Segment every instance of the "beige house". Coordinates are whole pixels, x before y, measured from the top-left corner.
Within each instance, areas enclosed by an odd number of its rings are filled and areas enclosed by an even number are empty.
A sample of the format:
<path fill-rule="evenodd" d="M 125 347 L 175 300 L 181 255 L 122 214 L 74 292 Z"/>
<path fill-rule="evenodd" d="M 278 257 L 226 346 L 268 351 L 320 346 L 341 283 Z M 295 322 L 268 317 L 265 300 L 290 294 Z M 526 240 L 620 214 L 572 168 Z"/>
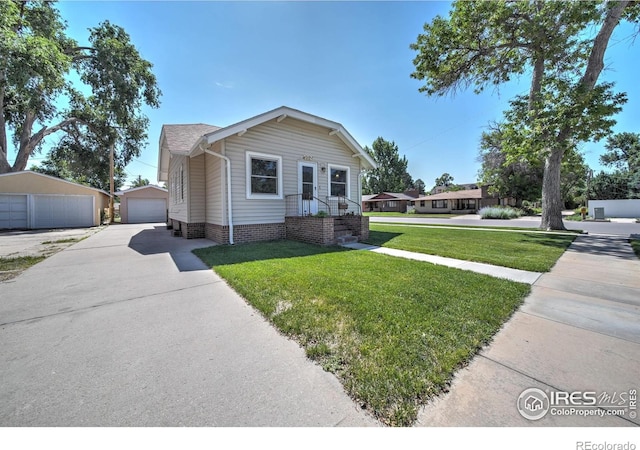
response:
<path fill-rule="evenodd" d="M 361 173 L 375 167 L 375 163 L 341 124 L 286 107 L 282 107 L 223 128 L 202 124 L 180 125 L 164 125 L 161 132 L 158 171 L 158 180 L 168 182 L 169 198 L 169 223 L 176 233 L 188 238 L 205 237 L 220 243 L 233 243 L 299 237 L 316 228 L 321 235 L 306 240 L 327 244 L 345 235 L 361 236 L 368 231 L 368 221 L 361 216 Z"/>
<path fill-rule="evenodd" d="M 114 194 L 120 197 L 120 211 L 121 223 L 148 223 L 167 222 L 168 201 L 169 195 L 167 189 L 152 185 L 148 185 L 117 192 Z"/>
<path fill-rule="evenodd" d="M 500 199 L 496 196 L 488 193 L 488 186 L 481 186 L 483 187 L 445 192 L 427 196 L 420 197 L 415 199 L 415 209 L 417 213 L 457 213 L 461 214 L 474 213 L 486 206 L 495 206 L 502 203 Z"/>
<path fill-rule="evenodd" d="M 55 228 L 87 227 L 100 225 L 103 212 L 108 206 L 110 196 L 104 191 L 35 172 L 28 171 L 0 174 L 0 229 L 32 229 Z"/>

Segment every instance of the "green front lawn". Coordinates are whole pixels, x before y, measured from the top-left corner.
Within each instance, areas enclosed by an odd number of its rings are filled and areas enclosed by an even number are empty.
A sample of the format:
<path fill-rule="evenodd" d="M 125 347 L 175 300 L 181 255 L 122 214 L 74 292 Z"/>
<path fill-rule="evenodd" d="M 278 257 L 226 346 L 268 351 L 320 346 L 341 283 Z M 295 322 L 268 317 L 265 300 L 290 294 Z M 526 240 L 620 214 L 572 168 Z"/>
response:
<path fill-rule="evenodd" d="M 484 263 L 530 271 L 541 272 L 549 271 L 558 259 L 575 238 L 576 235 L 526 232 L 490 231 L 467 229 L 446 229 L 434 227 L 404 226 L 371 223 L 370 228 L 370 237 L 366 242 L 373 245 Z"/>
<path fill-rule="evenodd" d="M 309 357 L 339 378 L 350 395 L 384 423 L 397 426 L 409 426 L 415 421 L 419 407 L 445 388 L 456 370 L 463 366 L 496 332 L 529 293 L 530 286 L 483 275 L 364 251 L 354 251 L 336 247 L 321 247 L 290 241 L 279 241 L 231 246 L 217 246 L 193 251 L 282 332 L 299 342 Z"/>

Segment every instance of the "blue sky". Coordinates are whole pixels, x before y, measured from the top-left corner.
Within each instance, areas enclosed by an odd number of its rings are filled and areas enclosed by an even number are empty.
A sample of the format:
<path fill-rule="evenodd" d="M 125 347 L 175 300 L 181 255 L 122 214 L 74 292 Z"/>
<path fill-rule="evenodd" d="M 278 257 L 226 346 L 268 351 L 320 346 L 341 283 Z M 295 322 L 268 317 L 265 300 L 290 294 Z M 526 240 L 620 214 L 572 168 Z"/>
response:
<path fill-rule="evenodd" d="M 81 42 L 86 42 L 87 29 L 107 19 L 124 27 L 144 58 L 152 62 L 163 95 L 160 109 L 146 111 L 151 121 L 148 145 L 126 169 L 130 181 L 139 175 L 155 183 L 160 130 L 164 123 L 203 123 L 226 126 L 283 105 L 342 123 L 362 146 L 369 145 L 379 136 L 396 143 L 409 162 L 409 172 L 414 179 L 421 178 L 429 189 L 442 173 L 449 172 L 458 183 L 476 182 L 479 165 L 477 159 L 480 134 L 490 121 L 498 121 L 513 94 L 528 92 L 528 77 L 513 81 L 496 92 L 490 89 L 480 96 L 470 91 L 446 98 L 429 98 L 418 92 L 421 82 L 410 78 L 415 53 L 408 47 L 436 14 L 447 15 L 449 2 L 129 2 L 101 2 L 63 1 L 58 6 L 67 22 L 69 34 Z M 634 30 L 630 25 L 616 30 L 606 57 L 608 71 L 600 79 L 616 80 L 618 90 L 627 91 L 629 99 L 618 119 L 617 131 L 640 132 L 640 84 L 638 80 L 640 44 L 633 45 L 629 37 Z M 599 171 L 598 156 L 603 152 L 603 144 L 584 144 L 582 149 L 590 166 Z M 37 155 L 29 164 L 42 159 L 44 155 Z"/>

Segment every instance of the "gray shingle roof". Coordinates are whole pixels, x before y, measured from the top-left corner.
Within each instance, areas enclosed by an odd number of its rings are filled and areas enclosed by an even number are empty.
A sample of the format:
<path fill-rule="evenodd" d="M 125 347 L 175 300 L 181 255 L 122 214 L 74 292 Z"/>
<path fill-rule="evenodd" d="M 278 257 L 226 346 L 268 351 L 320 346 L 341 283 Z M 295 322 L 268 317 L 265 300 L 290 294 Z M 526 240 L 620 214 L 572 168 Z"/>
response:
<path fill-rule="evenodd" d="M 468 190 L 452 191 L 446 192 L 438 194 L 420 197 L 414 200 L 418 201 L 431 200 L 438 200 L 461 199 L 482 199 L 482 189 L 466 189 Z"/>
<path fill-rule="evenodd" d="M 167 145 L 169 149 L 172 153 L 188 153 L 199 138 L 206 134 L 220 129 L 220 127 L 201 123 L 199 124 L 183 124 L 163 125 L 163 129 Z"/>

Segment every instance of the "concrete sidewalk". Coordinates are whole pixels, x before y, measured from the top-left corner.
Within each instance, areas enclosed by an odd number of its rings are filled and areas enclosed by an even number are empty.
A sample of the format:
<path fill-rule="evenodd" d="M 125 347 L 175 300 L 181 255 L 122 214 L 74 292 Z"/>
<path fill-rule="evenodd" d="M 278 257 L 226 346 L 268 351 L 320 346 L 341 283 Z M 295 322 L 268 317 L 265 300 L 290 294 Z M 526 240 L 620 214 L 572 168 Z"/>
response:
<path fill-rule="evenodd" d="M 449 392 L 437 398 L 420 411 L 418 426 L 639 426 L 640 422 L 636 411 L 629 410 L 629 391 L 640 391 L 640 263 L 625 237 L 580 235 L 558 261 L 550 273 L 542 275 L 532 287 L 532 292 L 520 309 L 494 338 L 493 342 L 456 375 Z M 596 392 L 599 399 L 596 411 L 604 416 L 559 415 L 569 410 L 551 407 L 545 416 L 535 421 L 524 418 L 517 409 L 518 396 L 527 388 L 538 388 L 548 394 L 559 391 Z M 625 410 L 624 416 L 610 415 L 612 410 Z M 613 399 L 600 403 L 601 394 L 608 395 Z M 577 407 L 581 411 L 594 410 Z"/>
<path fill-rule="evenodd" d="M 379 426 L 378 422 L 369 416 L 347 396 L 337 379 L 309 360 L 299 345 L 281 335 L 190 251 L 194 248 L 212 246 L 213 242 L 203 239 L 189 240 L 173 237 L 164 225 L 114 225 L 46 259 L 11 281 L 0 284 L 0 427 L 93 426 L 324 426 Z"/>
<path fill-rule="evenodd" d="M 481 263 L 450 258 L 420 253 L 359 243 L 343 244 L 344 247 L 356 250 L 362 250 L 425 262 L 480 273 L 510 280 L 529 284 L 533 284 L 542 274 L 538 272 L 533 272 Z"/>

